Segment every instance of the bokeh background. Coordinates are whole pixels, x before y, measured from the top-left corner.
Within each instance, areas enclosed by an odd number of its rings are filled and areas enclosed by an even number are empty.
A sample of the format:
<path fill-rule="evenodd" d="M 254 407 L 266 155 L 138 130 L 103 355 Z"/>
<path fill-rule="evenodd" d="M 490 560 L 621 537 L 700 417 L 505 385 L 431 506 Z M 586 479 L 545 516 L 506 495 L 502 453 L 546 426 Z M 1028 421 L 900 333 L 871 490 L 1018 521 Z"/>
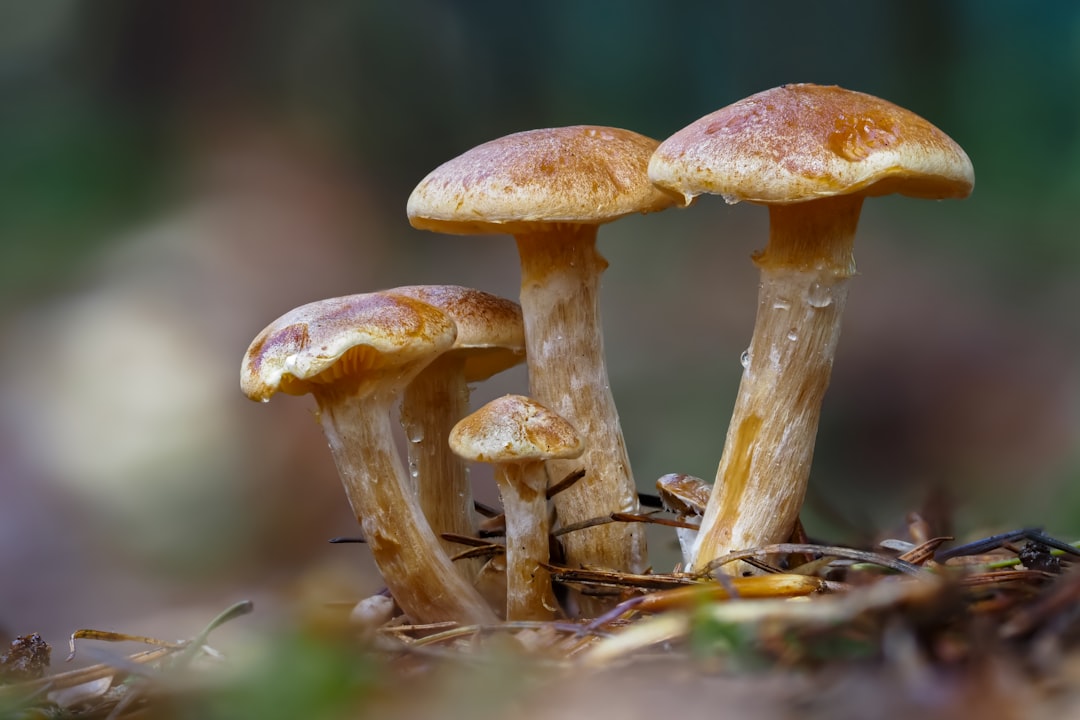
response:
<path fill-rule="evenodd" d="M 1071 540 L 1080 534 L 1080 237 L 1080 6 L 1074 3 L 952 2 L 574 2 L 286 0 L 37 0 L 0 3 L 0 633 L 40 631 L 55 645 L 77 627 L 188 635 L 216 610 L 241 597 L 348 601 L 380 587 L 360 547 L 326 545 L 326 538 L 356 532 L 308 401 L 288 398 L 257 406 L 238 393 L 238 366 L 248 342 L 267 322 L 304 301 L 404 284 L 453 282 L 516 297 L 517 254 L 509 238 L 440 237 L 410 229 L 403 208 L 413 186 L 433 167 L 476 144 L 521 129 L 583 123 L 620 125 L 661 139 L 709 111 L 784 82 L 834 83 L 885 97 L 926 117 L 962 143 L 976 164 L 976 190 L 967 201 L 934 203 L 891 197 L 866 203 L 857 244 L 858 267 L 823 419 L 804 521 L 813 535 L 856 543 L 898 531 L 907 512 L 921 508 L 963 535 L 1037 524 Z M 713 477 L 753 320 L 757 280 L 748 256 L 765 241 L 766 210 L 705 197 L 690 209 L 619 221 L 601 230 L 601 248 L 610 262 L 602 295 L 609 369 L 639 487 L 669 471 Z M 519 370 L 476 390 L 477 402 L 526 385 Z M 674 538 L 654 533 L 651 547 L 658 570 L 675 562 Z"/>

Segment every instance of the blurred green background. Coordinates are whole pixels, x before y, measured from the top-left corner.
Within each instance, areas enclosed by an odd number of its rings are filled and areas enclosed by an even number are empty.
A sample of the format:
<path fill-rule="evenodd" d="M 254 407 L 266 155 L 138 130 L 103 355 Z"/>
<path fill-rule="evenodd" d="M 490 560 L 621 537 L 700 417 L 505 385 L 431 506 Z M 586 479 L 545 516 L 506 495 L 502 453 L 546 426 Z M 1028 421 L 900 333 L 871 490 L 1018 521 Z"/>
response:
<path fill-rule="evenodd" d="M 884 97 L 930 119 L 964 146 L 976 165 L 976 192 L 964 202 L 933 203 L 890 197 L 866 203 L 857 246 L 859 265 L 824 414 L 805 520 L 812 534 L 856 542 L 899 531 L 907 511 L 925 508 L 966 534 L 1036 524 L 1071 540 L 1080 534 L 1080 373 L 1080 253 L 1076 225 L 1080 178 L 1080 6 L 1074 3 L 946 2 L 507 2 L 211 0 L 37 0 L 0 3 L 0 321 L 6 342 L 0 360 L 0 633 L 42 630 L 55 642 L 77 626 L 153 631 L 203 601 L 216 608 L 242 595 L 349 600 L 380 588 L 360 548 L 325 546 L 325 538 L 355 531 L 308 402 L 285 398 L 260 407 L 240 397 L 236 373 L 246 344 L 269 321 L 302 301 L 405 284 L 456 282 L 515 297 L 518 279 L 515 248 L 508 238 L 440 237 L 410 229 L 403 210 L 412 187 L 433 167 L 480 142 L 523 129 L 581 123 L 621 126 L 661 139 L 709 111 L 786 81 L 832 83 Z M 713 477 L 753 320 L 757 276 L 748 256 L 765 241 L 766 210 L 704 197 L 691 209 L 620 221 L 600 230 L 600 247 L 610 262 L 603 299 L 609 369 L 639 487 L 670 471 Z M 655 533 L 651 548 L 658 571 L 675 562 L 674 538 Z M 519 371 L 477 390 L 478 401 L 525 386 Z"/>

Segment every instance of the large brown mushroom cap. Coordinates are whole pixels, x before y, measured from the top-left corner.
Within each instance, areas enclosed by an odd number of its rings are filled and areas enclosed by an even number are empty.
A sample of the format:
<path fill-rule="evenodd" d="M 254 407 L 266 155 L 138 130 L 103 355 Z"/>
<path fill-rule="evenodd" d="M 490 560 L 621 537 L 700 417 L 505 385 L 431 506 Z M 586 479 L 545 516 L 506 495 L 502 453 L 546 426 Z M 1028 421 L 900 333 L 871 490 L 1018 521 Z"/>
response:
<path fill-rule="evenodd" d="M 454 285 L 419 285 L 398 287 L 383 292 L 389 294 L 410 297 L 434 306 L 451 317 L 457 326 L 456 340 L 448 353 L 460 353 L 464 359 L 463 371 L 466 382 L 473 383 L 485 380 L 522 362 L 525 358 L 525 339 L 521 307 L 515 302 L 480 290 Z"/>
<path fill-rule="evenodd" d="M 408 218 L 414 227 L 452 234 L 510 234 L 533 231 L 551 223 L 602 224 L 632 213 L 660 211 L 674 204 L 674 198 L 649 183 L 645 170 L 658 141 L 624 129 L 593 126 L 571 126 L 514 133 L 480 145 L 432 170 L 415 188 L 407 203 Z"/>
<path fill-rule="evenodd" d="M 649 176 L 659 186 L 684 195 L 687 201 L 702 193 L 722 195 L 728 202 L 789 203 L 854 193 L 872 196 L 897 193 L 926 199 L 965 198 L 972 190 L 975 175 L 969 158 L 957 143 L 922 117 L 877 97 L 832 86 L 795 83 L 760 92 L 703 117 L 673 135 L 659 146 L 649 165 Z"/>
<path fill-rule="evenodd" d="M 374 371 L 420 362 L 426 363 L 453 344 L 457 329 L 450 317 L 431 305 L 408 297 L 370 293 L 321 300 L 294 309 L 274 321 L 253 340 L 242 362 L 241 389 L 250 399 L 265 401 L 278 392 L 301 395 L 334 382 L 358 369 Z"/>

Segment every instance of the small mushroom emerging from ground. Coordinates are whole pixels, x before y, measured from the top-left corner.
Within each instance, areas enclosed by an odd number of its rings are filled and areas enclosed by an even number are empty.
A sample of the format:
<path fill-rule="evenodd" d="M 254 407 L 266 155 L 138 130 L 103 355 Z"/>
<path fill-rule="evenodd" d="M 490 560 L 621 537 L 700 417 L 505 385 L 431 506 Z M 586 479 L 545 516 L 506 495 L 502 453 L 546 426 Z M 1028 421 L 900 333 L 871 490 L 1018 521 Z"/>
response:
<path fill-rule="evenodd" d="M 729 203 L 745 201 L 769 206 L 770 235 L 767 247 L 753 258 L 762 273 L 756 323 L 716 479 L 699 533 L 694 568 L 699 571 L 725 552 L 784 541 L 793 529 L 805 493 L 823 396 L 829 381 L 849 279 L 854 274 L 853 243 L 863 198 L 893 193 L 929 199 L 962 198 L 971 192 L 975 176 L 969 158 L 953 140 L 923 118 L 879 98 L 834 87 L 805 84 L 784 86 L 759 93 L 697 120 L 662 143 L 650 162 L 649 175 L 661 187 L 683 194 L 687 201 L 702 193 L 720 194 Z"/>
<path fill-rule="evenodd" d="M 549 559 L 549 521 L 546 495 L 548 480 L 543 461 L 564 458 L 571 459 L 581 455 L 584 449 L 583 441 L 568 421 L 536 401 L 520 395 L 506 395 L 490 402 L 458 423 L 450 433 L 449 444 L 455 453 L 470 461 L 492 463 L 495 467 L 495 476 L 503 502 L 506 526 L 507 620 L 550 620 L 557 614 L 558 605 L 553 594 L 549 572 L 540 565 Z"/>
<path fill-rule="evenodd" d="M 520 132 L 480 145 L 435 169 L 419 183 L 408 200 L 407 213 L 414 227 L 452 234 L 513 234 L 518 244 L 522 274 L 520 299 L 525 323 L 531 395 L 574 423 L 588 445 L 583 458 L 588 477 L 554 500 L 560 521 L 567 525 L 617 512 L 637 512 L 636 489 L 611 392 L 604 357 L 598 299 L 600 276 L 607 264 L 595 249 L 598 226 L 629 214 L 659 211 L 674 204 L 674 197 L 654 187 L 647 179 L 646 167 L 657 141 L 626 130 L 604 127 L 576 126 Z M 641 571 L 647 563 L 644 534 L 636 524 L 610 523 L 568 534 L 564 539 L 568 562 L 625 571 Z M 562 477 L 574 469 L 567 463 L 552 463 L 551 476 Z"/>
<path fill-rule="evenodd" d="M 471 485 L 464 462 L 448 449 L 447 440 L 450 429 L 469 412 L 469 384 L 480 382 L 525 360 L 525 339 L 520 307 L 516 303 L 485 292 L 458 286 L 405 286 L 383 292 L 411 297 L 433 306 L 450 316 L 458 328 L 453 346 L 420 371 L 404 390 L 401 408 L 401 421 L 407 435 L 410 473 L 415 479 L 420 506 L 437 538 L 446 533 L 469 536 L 477 536 Z M 454 564 L 471 582 L 482 567 L 479 560 L 458 560 Z M 453 555 L 461 546 L 441 540 L 445 551 Z"/>
<path fill-rule="evenodd" d="M 352 609 L 349 616 L 349 623 L 365 637 L 373 635 L 375 631 L 386 624 L 393 618 L 395 610 L 395 601 L 387 594 L 375 594 L 359 601 Z"/>
<path fill-rule="evenodd" d="M 490 623 L 497 619 L 476 590 L 457 573 L 423 516 L 393 440 L 390 412 L 402 389 L 423 367 L 452 346 L 457 331 L 452 320 L 438 309 L 412 298 L 374 293 L 323 300 L 290 311 L 263 330 L 250 345 L 241 366 L 241 388 L 252 400 L 267 401 L 278 391 L 294 395 L 313 394 L 318 406 L 318 414 L 347 494 L 374 559 L 396 603 L 415 622 Z"/>
<path fill-rule="evenodd" d="M 677 516 L 680 521 L 700 527 L 700 523 L 711 493 L 712 486 L 704 480 L 687 474 L 669 473 L 657 479 L 656 484 L 657 493 L 664 508 Z M 693 549 L 698 537 L 698 528 L 681 527 L 676 529 L 684 567 L 692 565 Z"/>

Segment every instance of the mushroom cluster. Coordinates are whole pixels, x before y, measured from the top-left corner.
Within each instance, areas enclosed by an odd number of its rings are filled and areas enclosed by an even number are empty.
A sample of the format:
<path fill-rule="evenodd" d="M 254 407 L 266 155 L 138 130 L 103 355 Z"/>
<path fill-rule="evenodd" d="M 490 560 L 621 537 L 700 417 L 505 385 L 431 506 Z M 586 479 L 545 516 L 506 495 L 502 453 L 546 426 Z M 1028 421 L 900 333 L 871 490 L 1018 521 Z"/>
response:
<path fill-rule="evenodd" d="M 417 228 L 452 234 L 496 233 L 515 237 L 521 261 L 521 304 L 459 286 L 412 286 L 314 302 L 286 313 L 255 337 L 242 363 L 242 388 L 250 398 L 265 401 L 277 392 L 312 395 L 345 489 L 391 597 L 412 622 L 484 623 L 593 613 L 606 605 L 590 598 L 560 606 L 549 574 L 552 527 L 561 527 L 562 562 L 571 567 L 640 574 L 649 568 L 643 532 L 637 523 L 607 522 L 613 515 L 637 513 L 640 503 L 606 370 L 599 307 L 600 276 L 607 264 L 595 248 L 598 227 L 625 215 L 688 205 L 702 192 L 770 207 L 768 246 L 753 258 L 761 273 L 757 320 L 714 485 L 681 475 L 661 478 L 660 489 L 688 525 L 701 527 L 682 535 L 687 566 L 706 574 L 720 554 L 786 540 L 796 525 L 808 477 L 822 398 L 828 385 L 849 278 L 854 274 L 853 239 L 863 198 L 895 192 L 921 198 L 963 198 L 973 189 L 973 167 L 961 148 L 929 122 L 884 100 L 839 88 L 804 84 L 773 88 L 709 114 L 662 142 L 611 127 L 575 126 L 516 133 L 478 146 L 438 167 L 420 182 L 406 204 L 409 221 Z M 494 548 L 500 564 L 455 559 L 456 540 L 480 535 L 465 462 L 492 462 L 504 504 L 505 544 Z M 468 387 L 525 359 L 529 374 L 529 396 L 507 395 L 470 414 Z M 398 402 L 409 449 L 408 471 L 395 449 L 391 414 Z M 549 500 L 553 484 L 577 471 L 582 479 Z"/>

